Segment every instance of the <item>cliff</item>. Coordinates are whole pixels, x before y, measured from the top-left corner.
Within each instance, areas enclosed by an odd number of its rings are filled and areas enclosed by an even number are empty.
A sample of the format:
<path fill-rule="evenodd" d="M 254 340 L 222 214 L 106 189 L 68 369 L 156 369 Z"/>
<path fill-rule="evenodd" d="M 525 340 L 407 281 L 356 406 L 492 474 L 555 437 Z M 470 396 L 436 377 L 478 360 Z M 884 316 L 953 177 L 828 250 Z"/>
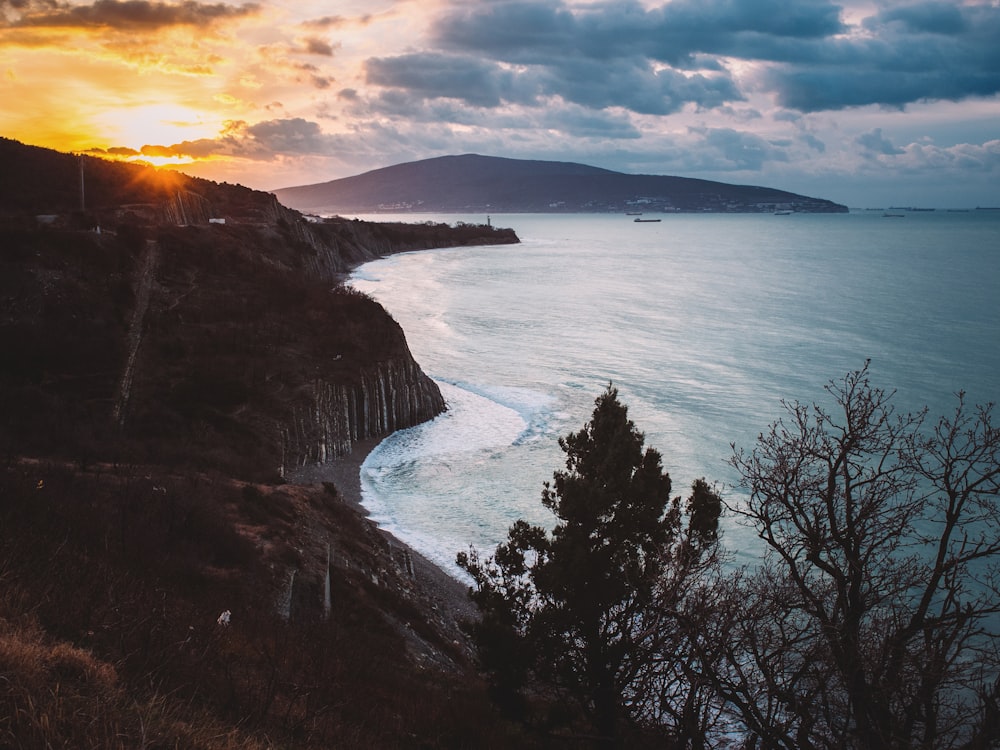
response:
<path fill-rule="evenodd" d="M 289 470 L 350 452 L 354 444 L 429 419 L 446 407 L 439 391 L 414 360 L 399 326 L 377 302 L 337 283 L 351 267 L 387 253 L 429 247 L 518 241 L 512 232 L 487 227 L 307 220 L 268 194 L 139 167 L 82 159 L 85 190 L 81 206 L 81 159 L 0 139 L 0 543 L 0 736 L 20 747 L 180 747 L 201 748 L 456 747 L 527 746 L 491 713 L 452 608 L 442 599 L 441 573 L 377 530 L 332 484 L 294 485 L 282 479 Z"/>
<path fill-rule="evenodd" d="M 5 422 L 0 439 L 30 455 L 92 460 L 124 455 L 133 460 L 223 470 L 244 478 L 265 479 L 312 461 L 325 461 L 348 452 L 356 440 L 378 437 L 432 418 L 446 407 L 439 391 L 414 361 L 398 326 L 378 303 L 336 285 L 351 268 L 385 254 L 421 248 L 518 241 L 513 232 L 486 226 L 384 225 L 336 219 L 308 220 L 269 194 L 141 167 L 66 155 L 0 140 L 0 155 L 7 165 L 0 183 L 0 399 Z M 84 179 L 83 211 L 73 205 Z"/>
<path fill-rule="evenodd" d="M 303 394 L 305 398 L 292 405 L 291 412 L 280 428 L 282 454 L 281 469 L 282 475 L 294 469 L 348 454 L 354 442 L 384 435 L 401 428 L 416 425 L 443 411 L 444 403 L 436 384 L 422 373 L 411 357 L 405 356 L 381 362 L 369 371 L 362 371 L 358 384 L 351 386 L 318 379 Z"/>
<path fill-rule="evenodd" d="M 0 231 L 5 254 L 0 264 L 0 292 L 4 315 L 0 325 L 0 407 L 5 415 L 4 436 L 22 452 L 75 459 L 84 453 L 98 460 L 123 451 L 138 460 L 223 469 L 241 477 L 265 479 L 312 460 L 327 460 L 350 451 L 353 441 L 384 435 L 431 418 L 445 408 L 438 389 L 413 360 L 399 327 L 374 300 L 330 284 L 334 274 L 350 266 L 328 245 L 321 253 L 302 250 L 300 270 L 290 270 L 291 233 L 250 227 L 154 228 L 106 233 Z"/>

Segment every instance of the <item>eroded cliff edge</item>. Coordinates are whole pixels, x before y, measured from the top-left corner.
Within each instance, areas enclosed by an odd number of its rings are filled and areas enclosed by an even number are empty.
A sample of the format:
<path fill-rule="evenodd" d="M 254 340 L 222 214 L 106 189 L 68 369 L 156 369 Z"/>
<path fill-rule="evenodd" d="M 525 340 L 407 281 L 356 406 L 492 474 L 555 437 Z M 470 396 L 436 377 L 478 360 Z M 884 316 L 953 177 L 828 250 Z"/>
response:
<path fill-rule="evenodd" d="M 379 304 L 339 283 L 353 267 L 391 252 L 456 245 L 517 242 L 514 232 L 485 226 L 426 224 L 376 224 L 352 220 L 307 218 L 282 206 L 272 194 L 142 168 L 69 156 L 2 141 L 2 154 L 11 167 L 0 187 L 0 411 L 4 416 L 0 450 L 86 462 L 111 459 L 224 472 L 255 481 L 270 481 L 297 467 L 346 454 L 355 441 L 376 437 L 431 419 L 446 407 L 439 390 L 414 361 L 401 329 Z M 74 208 L 80 175 L 87 178 L 86 202 Z"/>
<path fill-rule="evenodd" d="M 298 485 L 281 481 L 290 466 L 328 459 L 364 439 L 431 417 L 443 407 L 438 390 L 414 362 L 398 324 L 376 302 L 337 283 L 351 267 L 391 251 L 517 240 L 511 233 L 472 227 L 370 225 L 352 221 L 317 222 L 285 209 L 270 194 L 85 158 L 86 205 L 80 206 L 80 158 L 0 140 L 0 560 L 0 638 L 11 647 L 0 653 L 0 733 L 32 746 L 297 747 L 494 747 L 489 738 L 507 733 L 492 714 L 456 620 L 454 585 L 434 586 L 443 576 L 374 527 L 333 483 Z"/>

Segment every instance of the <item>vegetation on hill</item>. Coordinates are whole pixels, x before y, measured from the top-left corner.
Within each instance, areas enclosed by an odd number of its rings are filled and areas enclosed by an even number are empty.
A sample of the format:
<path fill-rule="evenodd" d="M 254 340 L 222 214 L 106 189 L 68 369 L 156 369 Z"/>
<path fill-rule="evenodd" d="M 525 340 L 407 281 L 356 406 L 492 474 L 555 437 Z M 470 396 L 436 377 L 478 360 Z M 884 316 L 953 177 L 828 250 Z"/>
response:
<path fill-rule="evenodd" d="M 412 360 L 400 328 L 374 300 L 336 285 L 339 275 L 358 263 L 394 251 L 513 237 L 490 228 L 390 229 L 360 222 L 312 223 L 279 205 L 271 195 L 144 168 L 85 159 L 86 211 L 78 211 L 79 158 L 2 141 L 0 188 L 0 746 L 21 748 L 484 747 L 522 744 L 490 709 L 455 622 L 427 585 L 427 574 L 356 511 L 333 485 L 301 487 L 284 483 L 283 469 L 349 448 L 352 440 L 385 434 L 443 409 L 441 396 Z M 216 620 L 228 610 L 229 626 Z"/>
<path fill-rule="evenodd" d="M 487 213 L 518 212 L 567 213 L 644 211 L 651 212 L 770 212 L 779 209 L 807 212 L 846 213 L 848 208 L 825 199 L 810 197 L 768 187 L 738 185 L 672 176 L 626 174 L 575 163 L 511 159 L 469 154 L 434 158 L 382 168 L 359 175 L 318 184 L 284 188 L 274 191 L 283 203 L 300 210 L 328 212 L 476 212 Z"/>

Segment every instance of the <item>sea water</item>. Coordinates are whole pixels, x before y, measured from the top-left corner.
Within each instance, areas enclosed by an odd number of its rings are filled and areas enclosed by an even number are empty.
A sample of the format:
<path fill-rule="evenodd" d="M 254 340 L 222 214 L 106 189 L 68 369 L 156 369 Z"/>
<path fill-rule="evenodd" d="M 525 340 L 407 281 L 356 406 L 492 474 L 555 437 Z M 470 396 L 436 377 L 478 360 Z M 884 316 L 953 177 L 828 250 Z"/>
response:
<path fill-rule="evenodd" d="M 540 503 L 542 486 L 565 462 L 557 439 L 584 426 L 591 416 L 595 398 L 612 382 L 647 443 L 661 452 L 676 495 L 685 495 L 699 476 L 719 485 L 728 502 L 738 503 L 744 491 L 728 461 L 735 447 L 751 449 L 758 434 L 783 414 L 782 400 L 830 404 L 823 386 L 870 362 L 872 383 L 895 392 L 894 404 L 903 413 L 927 406 L 935 417 L 953 411 L 959 389 L 974 403 L 1000 400 L 1000 212 L 965 213 L 921 212 L 890 219 L 875 211 L 837 215 L 663 215 L 661 222 L 637 223 L 622 215 L 503 215 L 491 217 L 495 225 L 513 227 L 522 241 L 518 245 L 446 249 L 396 255 L 364 265 L 352 276 L 351 285 L 375 297 L 402 326 L 415 359 L 440 386 L 449 410 L 432 422 L 389 436 L 364 462 L 361 477 L 365 504 L 377 522 L 456 576 L 455 554 L 471 546 L 490 553 L 518 517 L 551 528 L 553 519 Z M 738 561 L 754 558 L 761 548 L 753 532 L 725 518 L 723 541 Z M 484 222 L 485 216 L 421 216 L 367 217 L 376 220 Z"/>

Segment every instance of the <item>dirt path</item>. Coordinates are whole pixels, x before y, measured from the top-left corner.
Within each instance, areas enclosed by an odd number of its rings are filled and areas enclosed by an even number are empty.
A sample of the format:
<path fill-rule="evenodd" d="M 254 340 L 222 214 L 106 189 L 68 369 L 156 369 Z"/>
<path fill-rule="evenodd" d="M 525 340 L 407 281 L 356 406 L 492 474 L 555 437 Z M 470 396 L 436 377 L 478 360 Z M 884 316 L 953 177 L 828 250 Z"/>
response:
<path fill-rule="evenodd" d="M 128 333 L 129 351 L 119 385 L 118 392 L 113 409 L 113 416 L 119 424 L 124 424 L 127 407 L 129 401 L 137 356 L 141 345 L 145 318 L 149 305 L 159 254 L 159 246 L 155 240 L 147 240 L 144 254 L 136 282 L 135 297 L 136 301 Z"/>

